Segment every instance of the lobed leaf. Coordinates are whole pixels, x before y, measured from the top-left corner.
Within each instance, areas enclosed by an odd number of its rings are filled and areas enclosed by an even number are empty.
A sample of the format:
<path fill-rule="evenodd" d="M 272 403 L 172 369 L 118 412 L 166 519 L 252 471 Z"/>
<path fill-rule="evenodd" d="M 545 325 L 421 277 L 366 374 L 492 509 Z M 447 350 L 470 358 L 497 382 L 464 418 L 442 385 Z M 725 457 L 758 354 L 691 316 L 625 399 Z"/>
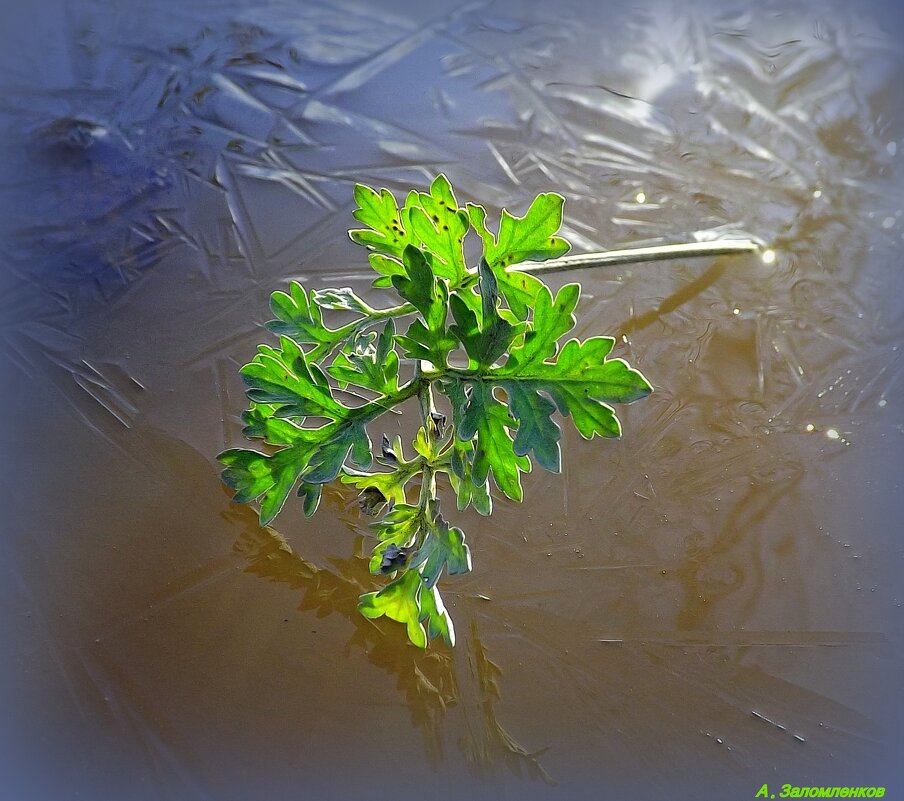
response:
<path fill-rule="evenodd" d="M 456 527 L 451 527 L 440 515 L 428 523 L 426 536 L 422 545 L 412 557 L 409 563 L 410 568 L 419 568 L 425 584 L 429 588 L 434 588 L 444 569 L 451 575 L 466 573 L 471 571 L 471 561 L 470 548 L 466 545 L 463 531 Z"/>
<path fill-rule="evenodd" d="M 320 308 L 313 300 L 315 293 L 308 294 L 299 282 L 291 281 L 288 292 L 278 291 L 272 293 L 270 300 L 270 308 L 276 319 L 267 323 L 266 328 L 277 335 L 289 337 L 300 345 L 313 344 L 322 349 L 332 348 L 348 334 L 346 328 L 330 329 L 324 325 Z"/>
<path fill-rule="evenodd" d="M 422 613 L 420 600 L 423 584 L 417 571 L 410 570 L 378 591 L 364 594 L 359 598 L 358 609 L 363 616 L 370 619 L 376 619 L 383 616 L 406 625 L 409 640 L 417 647 L 427 648 L 427 635 L 421 623 L 422 615 L 429 618 L 432 610 L 428 609 L 427 613 Z"/>
<path fill-rule="evenodd" d="M 372 332 L 361 337 L 351 352 L 339 352 L 327 370 L 330 376 L 343 384 L 352 384 L 368 389 L 383 395 L 390 395 L 398 392 L 399 362 L 398 354 L 394 351 L 395 337 L 395 327 L 391 318 L 386 324 L 378 337 Z"/>
<path fill-rule="evenodd" d="M 485 484 L 490 471 L 496 484 L 505 495 L 513 500 L 520 501 L 522 497 L 520 473 L 530 471 L 530 459 L 515 453 L 508 429 L 515 428 L 515 422 L 504 405 L 493 397 L 491 387 L 481 380 L 451 379 L 443 383 L 444 390 L 452 403 L 456 426 L 456 435 L 461 441 L 476 438 L 471 476 L 474 483 L 480 485 Z"/>
<path fill-rule="evenodd" d="M 526 319 L 527 314 L 544 285 L 541 280 L 526 273 L 505 268 L 526 261 L 542 261 L 564 255 L 571 247 L 565 239 L 555 235 L 561 227 L 564 198 L 556 193 L 542 193 L 533 201 L 524 217 L 516 217 L 503 208 L 498 237 L 492 234 L 486 226 L 486 210 L 481 206 L 468 203 L 467 210 L 472 225 L 482 239 L 484 246 L 483 256 L 496 276 L 503 296 L 518 319 Z"/>

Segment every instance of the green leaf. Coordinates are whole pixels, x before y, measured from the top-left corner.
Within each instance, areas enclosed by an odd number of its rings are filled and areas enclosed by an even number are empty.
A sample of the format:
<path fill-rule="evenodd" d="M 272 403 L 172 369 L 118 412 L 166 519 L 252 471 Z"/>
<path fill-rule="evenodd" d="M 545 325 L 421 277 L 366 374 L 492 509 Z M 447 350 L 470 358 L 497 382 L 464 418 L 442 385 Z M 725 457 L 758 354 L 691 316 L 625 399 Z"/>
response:
<path fill-rule="evenodd" d="M 525 261 L 541 261 L 562 256 L 571 246 L 562 238 L 555 235 L 562 225 L 564 197 L 556 193 L 542 193 L 536 197 L 523 217 L 514 216 L 506 210 L 502 211 L 498 236 L 494 238 L 485 225 L 486 210 L 474 204 L 468 204 L 469 216 L 472 224 L 484 242 L 484 257 L 491 266 L 507 266 Z"/>
<path fill-rule="evenodd" d="M 398 392 L 399 358 L 394 348 L 395 330 L 393 321 L 389 319 L 379 336 L 371 332 L 360 337 L 355 343 L 351 352 L 339 352 L 327 371 L 332 377 L 344 384 L 352 384 L 369 389 L 383 395 L 390 395 Z"/>
<path fill-rule="evenodd" d="M 400 260 L 386 256 L 379 253 L 373 252 L 368 255 L 368 259 L 371 266 L 380 276 L 373 281 L 373 287 L 386 288 L 392 287 L 391 276 L 396 275 L 406 275 L 406 271 Z"/>
<path fill-rule="evenodd" d="M 440 515 L 428 523 L 426 536 L 422 545 L 409 561 L 410 568 L 419 568 L 427 587 L 432 589 L 440 577 L 444 568 L 451 575 L 455 575 L 470 572 L 471 568 L 470 548 L 465 543 L 464 533 L 458 527 L 451 527 Z"/>
<path fill-rule="evenodd" d="M 484 257 L 499 281 L 500 290 L 512 310 L 519 319 L 525 319 L 538 294 L 545 285 L 536 277 L 514 270 L 505 270 L 508 266 L 526 261 L 542 261 L 564 255 L 571 247 L 565 239 L 555 235 L 561 226 L 564 197 L 555 193 L 543 193 L 534 200 L 524 217 L 515 217 L 503 209 L 498 237 L 494 237 L 486 225 L 486 210 L 477 204 L 468 204 L 467 208 L 471 224 L 484 242 Z"/>
<path fill-rule="evenodd" d="M 452 621 L 445 607 L 438 589 L 435 586 L 431 588 L 422 588 L 420 596 L 421 622 L 426 624 L 427 636 L 431 641 L 440 635 L 451 648 L 455 646 L 455 633 Z"/>
<path fill-rule="evenodd" d="M 402 257 L 406 272 L 406 276 L 396 275 L 391 277 L 392 284 L 398 293 L 421 313 L 429 331 L 438 331 L 443 327 L 446 318 L 448 295 L 445 285 L 436 281 L 433 270 L 424 253 L 411 244 L 405 250 Z"/>
<path fill-rule="evenodd" d="M 262 526 L 268 524 L 278 513 L 306 465 L 313 451 L 310 442 L 281 450 L 272 456 L 241 449 L 231 449 L 219 454 L 217 458 L 226 468 L 221 474 L 225 484 L 235 490 L 234 501 L 245 504 L 261 497 L 260 520 Z"/>
<path fill-rule="evenodd" d="M 353 242 L 389 256 L 400 257 L 411 239 L 395 199 L 390 191 L 384 188 L 378 192 L 362 184 L 355 184 L 354 195 L 359 207 L 352 213 L 354 217 L 369 228 L 350 230 L 349 235 Z"/>
<path fill-rule="evenodd" d="M 651 393 L 652 388 L 640 372 L 632 368 L 622 359 L 606 359 L 615 341 L 609 337 L 593 337 L 583 342 L 569 340 L 554 361 L 531 361 L 523 365 L 505 365 L 492 371 L 491 376 L 512 396 L 515 385 L 534 392 L 544 392 L 552 398 L 561 414 L 571 417 L 575 426 L 584 438 L 590 439 L 595 435 L 606 437 L 618 437 L 621 433 L 620 425 L 609 403 L 631 403 Z"/>
<path fill-rule="evenodd" d="M 378 490 L 386 501 L 397 504 L 405 504 L 407 500 L 405 492 L 405 487 L 419 470 L 419 466 L 415 462 L 401 466 L 392 472 L 382 473 L 374 473 L 362 475 L 344 474 L 341 478 L 342 482 L 354 486 L 360 490 L 371 488 Z"/>
<path fill-rule="evenodd" d="M 264 345 L 259 346 L 259 352 L 252 361 L 241 368 L 240 372 L 248 388 L 247 393 L 249 399 L 257 403 L 273 405 L 276 409 L 274 413 L 276 417 L 303 417 L 312 416 L 325 417 L 334 420 L 344 418 L 349 410 L 334 399 L 326 377 L 316 364 L 309 364 L 306 355 L 292 339 L 285 336 L 280 338 L 280 350 Z"/>
<path fill-rule="evenodd" d="M 511 381 L 503 384 L 508 396 L 509 411 L 518 422 L 517 432 L 514 439 L 513 448 L 516 454 L 526 456 L 533 452 L 538 463 L 551 472 L 558 473 L 561 469 L 561 455 L 559 443 L 561 436 L 561 429 L 550 417 L 557 407 L 531 386 L 526 386 L 518 381 Z"/>
<path fill-rule="evenodd" d="M 456 496 L 458 511 L 464 511 L 471 504 L 480 515 L 487 516 L 492 512 L 492 503 L 488 483 L 476 484 L 473 479 L 472 473 L 473 465 L 474 445 L 473 441 L 463 441 L 456 438 L 453 442 L 449 479 Z"/>
<path fill-rule="evenodd" d="M 303 498 L 303 514 L 307 517 L 311 517 L 317 511 L 321 497 L 323 484 L 314 484 L 306 482 L 302 482 L 297 492 L 298 497 Z"/>
<path fill-rule="evenodd" d="M 364 594 L 359 598 L 358 607 L 360 613 L 366 618 L 375 619 L 383 616 L 406 625 L 409 640 L 418 648 L 427 648 L 427 635 L 421 623 L 422 616 L 431 618 L 430 612 L 435 611 L 429 608 L 424 614 L 419 603 L 423 585 L 420 575 L 417 571 L 409 570 L 379 591 Z"/>
<path fill-rule="evenodd" d="M 463 240 L 469 229 L 469 217 L 463 209 L 459 209 L 451 186 L 447 178 L 441 174 L 432 183 L 429 194 L 421 193 L 417 195 L 418 205 L 411 208 L 409 214 L 410 226 L 414 236 L 425 250 L 433 254 L 436 258 L 434 265 L 437 275 L 448 279 L 454 284 L 460 283 L 467 271 L 464 259 Z"/>
<path fill-rule="evenodd" d="M 274 416 L 277 406 L 252 402 L 249 409 L 242 414 L 242 419 L 245 424 L 243 434 L 250 438 L 259 438 L 273 445 L 285 445 L 297 442 L 303 436 L 301 428 L 291 421 Z"/>
<path fill-rule="evenodd" d="M 321 310 L 313 300 L 315 292 L 308 294 L 300 283 L 292 281 L 289 287 L 289 292 L 277 291 L 271 294 L 270 309 L 277 319 L 267 323 L 266 328 L 277 335 L 289 337 L 300 345 L 313 344 L 322 349 L 329 349 L 339 343 L 348 333 L 348 328 L 330 329 L 325 326 L 322 320 Z"/>
<path fill-rule="evenodd" d="M 441 369 L 446 367 L 449 354 L 457 348 L 458 340 L 445 328 L 435 331 L 428 330 L 421 320 L 416 320 L 410 324 L 405 335 L 396 336 L 397 341 L 402 348 L 405 356 L 409 359 L 427 361 Z"/>
<path fill-rule="evenodd" d="M 304 475 L 305 479 L 312 483 L 328 483 L 337 477 L 346 459 L 359 467 L 366 468 L 372 463 L 372 446 L 363 420 L 356 418 L 346 421 L 319 429 L 324 433 L 310 459 Z"/>
<path fill-rule="evenodd" d="M 485 367 L 491 365 L 504 354 L 517 332 L 516 328 L 500 316 L 497 307 L 498 295 L 496 278 L 484 260 L 479 267 L 482 304 L 482 313 L 480 319 L 457 292 L 450 298 L 450 307 L 456 323 L 449 329 L 459 340 L 465 348 L 474 366 Z"/>
<path fill-rule="evenodd" d="M 379 542 L 375 547 L 369 565 L 372 573 L 386 572 L 383 567 L 384 556 L 389 548 L 395 548 L 399 550 L 407 549 L 413 545 L 424 522 L 424 518 L 420 507 L 401 503 L 390 510 L 382 520 L 371 525 Z"/>
<path fill-rule="evenodd" d="M 491 470 L 496 484 L 503 493 L 513 500 L 520 501 L 522 497 L 520 473 L 530 471 L 530 460 L 514 452 L 512 439 L 507 430 L 515 427 L 515 422 L 510 416 L 505 406 L 493 397 L 491 387 L 483 381 L 469 381 L 453 379 L 443 383 L 443 388 L 452 403 L 456 427 L 456 436 L 462 440 L 469 440 L 476 436 L 472 477 L 475 484 L 484 484 Z"/>
<path fill-rule="evenodd" d="M 549 289 L 544 285 L 536 297 L 532 312 L 531 324 L 521 343 L 511 349 L 506 365 L 506 370 L 513 372 L 519 371 L 541 362 L 555 355 L 559 339 L 574 327 L 576 321 L 573 313 L 580 297 L 580 284 L 569 284 L 561 287 L 554 300 Z"/>

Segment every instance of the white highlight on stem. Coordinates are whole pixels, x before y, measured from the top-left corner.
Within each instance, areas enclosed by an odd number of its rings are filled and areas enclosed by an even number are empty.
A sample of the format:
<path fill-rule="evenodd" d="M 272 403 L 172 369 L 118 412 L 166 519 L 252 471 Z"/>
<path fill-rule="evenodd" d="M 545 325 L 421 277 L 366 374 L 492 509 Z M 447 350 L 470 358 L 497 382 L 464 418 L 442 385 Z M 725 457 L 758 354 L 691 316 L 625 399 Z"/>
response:
<path fill-rule="evenodd" d="M 763 261 L 768 264 L 775 261 L 775 253 L 771 249 L 763 250 L 759 244 L 749 239 L 725 240 L 631 248 L 565 256 L 540 263 L 532 262 L 522 262 L 506 269 L 540 275 L 570 271 L 578 269 L 631 264 L 675 259 L 762 252 Z"/>

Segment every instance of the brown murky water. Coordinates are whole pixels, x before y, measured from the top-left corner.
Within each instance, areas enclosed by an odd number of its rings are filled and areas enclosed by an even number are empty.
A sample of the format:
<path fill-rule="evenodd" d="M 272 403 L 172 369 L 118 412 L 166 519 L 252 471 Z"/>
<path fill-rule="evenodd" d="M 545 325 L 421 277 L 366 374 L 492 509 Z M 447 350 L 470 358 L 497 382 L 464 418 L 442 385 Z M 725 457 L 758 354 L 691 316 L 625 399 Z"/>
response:
<path fill-rule="evenodd" d="M 751 799 L 763 783 L 887 785 L 889 798 L 904 798 L 898 763 L 902 749 L 902 480 L 904 339 L 902 52 L 898 11 L 812 2 L 723 8 L 498 2 L 393 4 L 255 2 L 116 4 L 82 0 L 5 13 L 2 83 L 2 264 L 5 498 L 0 796 L 13 799 L 622 799 Z M 266 531 L 220 485 L 214 454 L 241 441 L 242 386 L 237 371 L 261 340 L 269 293 L 294 276 L 313 286 L 351 285 L 365 295 L 371 278 L 362 252 L 346 239 L 355 179 L 401 191 L 444 170 L 465 198 L 521 209 L 540 190 L 566 194 L 567 235 L 579 251 L 739 232 L 773 243 L 778 257 L 704 259 L 585 274 L 580 335 L 619 334 L 618 352 L 645 371 L 657 393 L 625 411 L 623 441 L 586 443 L 568 432 L 564 475 L 531 474 L 522 506 L 497 498 L 491 520 L 459 514 L 474 551 L 474 573 L 443 585 L 460 635 L 457 649 L 413 650 L 397 627 L 376 626 L 356 615 L 356 595 L 374 585 L 363 560 L 365 527 L 348 492 L 334 490 L 311 522 L 290 508 Z"/>

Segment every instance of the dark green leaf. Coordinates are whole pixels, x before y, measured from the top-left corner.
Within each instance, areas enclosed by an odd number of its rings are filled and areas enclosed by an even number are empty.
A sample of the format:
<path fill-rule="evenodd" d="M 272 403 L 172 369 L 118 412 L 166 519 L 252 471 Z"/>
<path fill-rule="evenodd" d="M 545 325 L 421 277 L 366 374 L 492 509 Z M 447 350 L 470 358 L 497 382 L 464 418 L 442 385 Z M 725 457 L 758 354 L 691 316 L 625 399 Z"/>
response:
<path fill-rule="evenodd" d="M 450 329 L 464 346 L 474 366 L 485 367 L 491 365 L 503 355 L 517 332 L 516 328 L 500 316 L 497 307 L 498 296 L 496 278 L 484 260 L 479 267 L 482 304 L 480 319 L 457 292 L 450 298 L 450 307 L 456 323 Z"/>
<path fill-rule="evenodd" d="M 243 449 L 231 449 L 220 454 L 217 458 L 226 468 L 222 474 L 223 481 L 235 491 L 235 502 L 246 503 L 261 497 L 260 521 L 262 526 L 268 524 L 280 510 L 307 463 L 313 451 L 312 443 L 305 443 L 282 450 L 271 456 Z"/>
<path fill-rule="evenodd" d="M 403 263 L 406 270 L 406 276 L 396 275 L 391 277 L 392 284 L 398 293 L 421 313 L 429 331 L 438 331 L 443 327 L 446 318 L 448 295 L 445 285 L 436 281 L 430 264 L 422 251 L 413 246 L 408 246 L 403 253 Z"/>
<path fill-rule="evenodd" d="M 412 557 L 410 563 L 410 568 L 419 568 L 427 587 L 431 588 L 436 584 L 445 568 L 450 575 L 466 573 L 471 571 L 471 558 L 470 551 L 464 540 L 464 535 L 460 528 L 449 526 L 442 516 L 438 516 L 428 523 L 426 536 L 422 545 Z"/>
<path fill-rule="evenodd" d="M 452 488 L 456 493 L 457 507 L 459 511 L 464 511 L 471 504 L 480 515 L 487 516 L 492 512 L 492 500 L 490 495 L 488 481 L 478 485 L 474 482 L 472 474 L 474 443 L 470 441 L 463 441 L 456 438 L 453 443 L 451 462 L 451 470 L 449 477 Z"/>
<path fill-rule="evenodd" d="M 311 457 L 304 476 L 310 483 L 328 483 L 337 477 L 347 457 L 356 465 L 366 469 L 372 462 L 372 446 L 363 421 L 357 417 L 344 422 L 327 426 L 319 430 L 325 433 Z"/>
<path fill-rule="evenodd" d="M 428 361 L 438 368 L 444 368 L 447 364 L 448 356 L 458 345 L 458 340 L 444 327 L 436 331 L 431 331 L 426 328 L 421 320 L 415 320 L 409 327 L 405 335 L 396 336 L 397 341 L 402 348 L 405 356 L 410 359 Z"/>
<path fill-rule="evenodd" d="M 317 511 L 321 497 L 323 484 L 313 484 L 303 481 L 298 490 L 297 495 L 303 499 L 303 512 L 306 517 L 311 517 Z"/>

